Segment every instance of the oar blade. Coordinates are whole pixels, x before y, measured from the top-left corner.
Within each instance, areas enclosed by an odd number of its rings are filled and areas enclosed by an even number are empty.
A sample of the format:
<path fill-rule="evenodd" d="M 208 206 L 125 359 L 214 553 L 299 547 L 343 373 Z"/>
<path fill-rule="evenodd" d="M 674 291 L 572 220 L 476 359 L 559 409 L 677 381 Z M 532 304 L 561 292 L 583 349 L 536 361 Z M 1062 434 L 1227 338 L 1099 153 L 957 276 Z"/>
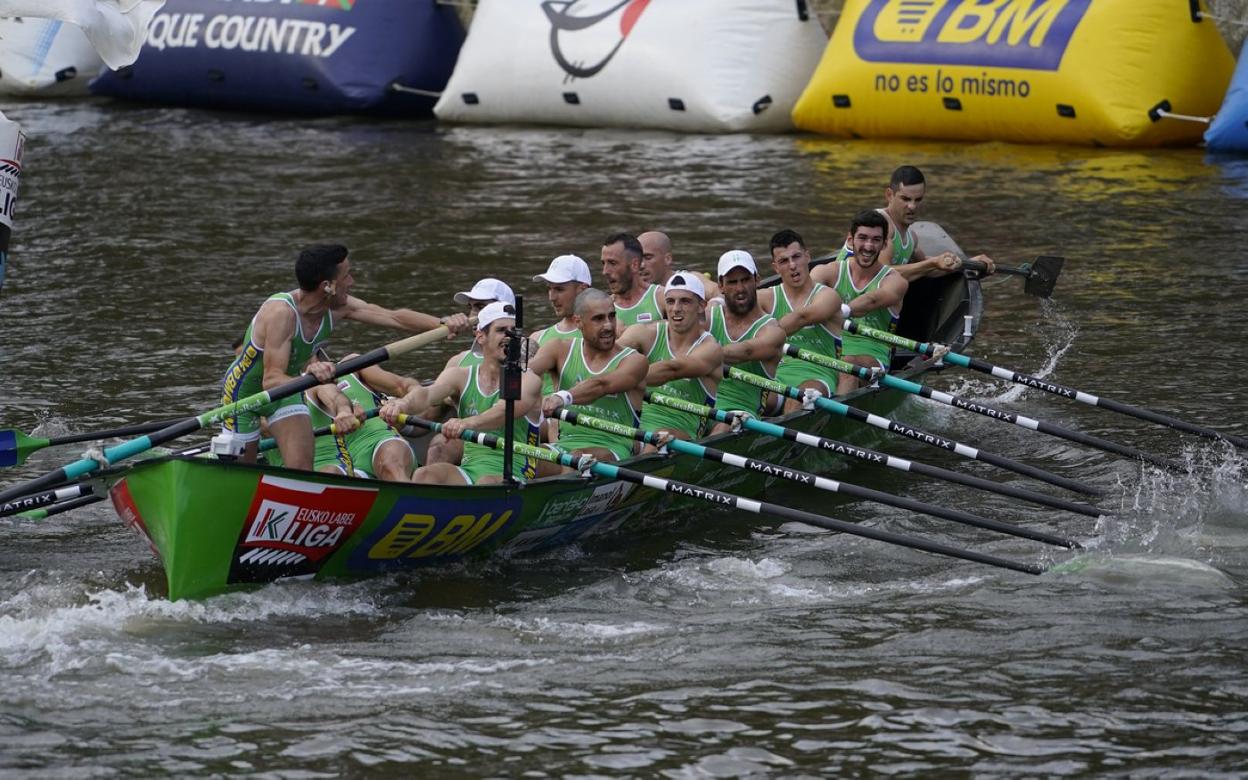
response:
<path fill-rule="evenodd" d="M 1028 294 L 1038 297 L 1045 298 L 1051 297 L 1064 264 L 1064 258 L 1059 256 L 1038 256 L 1031 265 L 1031 271 L 1024 284 L 1024 291 Z"/>
<path fill-rule="evenodd" d="M 31 437 L 19 431 L 13 430 L 2 430 L 0 434 L 0 468 L 4 468 L 22 465 L 32 453 L 50 445 L 49 439 Z"/>

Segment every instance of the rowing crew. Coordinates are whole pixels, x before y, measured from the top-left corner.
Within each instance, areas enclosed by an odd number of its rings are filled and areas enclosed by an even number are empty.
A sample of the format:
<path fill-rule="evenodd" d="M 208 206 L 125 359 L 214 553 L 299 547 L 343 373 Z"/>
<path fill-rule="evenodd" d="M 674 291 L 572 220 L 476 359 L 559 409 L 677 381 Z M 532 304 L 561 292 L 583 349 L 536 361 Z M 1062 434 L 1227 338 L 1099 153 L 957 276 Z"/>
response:
<path fill-rule="evenodd" d="M 895 327 L 909 279 L 955 271 L 959 261 L 951 255 L 923 257 L 911 230 L 925 187 L 918 169 L 903 167 L 886 190 L 887 208 L 856 215 L 838 260 L 811 273 L 809 250 L 796 231 L 779 231 L 770 242 L 773 267 L 781 278 L 777 288 L 758 290 L 758 269 L 749 253 L 735 249 L 720 257 L 717 284 L 697 272 L 673 271 L 671 238 L 660 232 L 610 235 L 601 249 L 602 271 L 612 295 L 593 289 L 588 266 L 574 254 L 557 257 L 534 281 L 544 282 L 559 322 L 534 334 L 532 355 L 515 410 L 518 441 L 545 441 L 573 453 L 614 460 L 631 455 L 632 445 L 582 427 L 562 432 L 548 420 L 562 407 L 689 440 L 705 433 L 702 418 L 639 401 L 646 387 L 687 400 L 751 414 L 768 413 L 758 388 L 720 377 L 725 364 L 827 395 L 847 393 L 859 385 L 857 378 L 782 356 L 784 341 L 865 367 L 888 369 L 889 347 L 840 331 L 846 316 L 885 331 Z M 286 466 L 401 480 L 412 467 L 410 448 L 390 427 L 401 413 L 427 415 L 448 400 L 456 412 L 444 425 L 445 440 L 430 448 L 426 464 L 411 476 L 417 482 L 468 484 L 501 480 L 501 454 L 455 440 L 463 428 L 501 433 L 503 410 L 498 390 L 507 332 L 514 327 L 514 293 L 499 279 L 484 279 L 455 299 L 478 319 L 473 347 L 451 359 L 431 388 L 376 368 L 256 411 L 227 419 L 223 427 L 244 444 L 243 459 L 255 460 L 263 415 Z M 350 296 L 353 280 L 345 246 L 307 248 L 295 266 L 300 289 L 270 297 L 251 321 L 240 352 L 224 378 L 224 404 L 290 380 L 289 367 L 301 365 L 323 383 L 333 379 L 334 365 L 316 354 L 337 323 L 345 318 L 419 333 L 445 324 L 451 337 L 468 327 L 468 315 L 454 314 L 439 318 L 405 309 L 389 310 Z M 337 435 L 317 442 L 312 435 L 313 421 L 334 423 Z M 517 458 L 517 477 L 539 476 L 539 464 Z M 354 432 L 365 412 L 380 405 L 380 417 Z M 792 411 L 800 402 L 790 399 L 783 411 Z M 887 254 L 906 265 L 884 263 Z M 377 393 L 392 396 L 383 405 Z"/>

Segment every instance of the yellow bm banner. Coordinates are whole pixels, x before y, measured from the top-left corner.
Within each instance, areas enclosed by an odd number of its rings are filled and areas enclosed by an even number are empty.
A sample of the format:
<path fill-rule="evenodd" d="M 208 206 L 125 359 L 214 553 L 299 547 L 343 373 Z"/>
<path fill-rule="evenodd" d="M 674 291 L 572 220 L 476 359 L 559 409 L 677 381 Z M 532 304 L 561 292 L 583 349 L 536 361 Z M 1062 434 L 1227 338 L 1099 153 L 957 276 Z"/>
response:
<path fill-rule="evenodd" d="M 1217 111 L 1235 63 L 1214 24 L 1192 13 L 1190 5 L 1172 0 L 848 0 L 823 59 L 792 113 L 798 128 L 851 137 L 902 137 L 1121 145 L 1196 143 L 1204 127 L 1158 118 L 1157 106 L 1179 113 L 1207 115 Z"/>

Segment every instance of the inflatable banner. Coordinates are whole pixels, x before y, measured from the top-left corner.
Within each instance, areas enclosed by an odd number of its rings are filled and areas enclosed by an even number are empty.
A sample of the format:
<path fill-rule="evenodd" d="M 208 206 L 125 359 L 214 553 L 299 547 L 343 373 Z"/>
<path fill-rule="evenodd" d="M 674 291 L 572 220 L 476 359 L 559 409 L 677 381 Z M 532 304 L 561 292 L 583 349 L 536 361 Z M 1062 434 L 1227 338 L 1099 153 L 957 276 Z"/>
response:
<path fill-rule="evenodd" d="M 3 287 L 13 220 L 22 168 L 22 157 L 25 140 L 25 136 L 19 125 L 0 113 L 0 290 Z"/>
<path fill-rule="evenodd" d="M 87 82 L 95 76 L 104 64 L 82 29 L 58 20 L 22 17 L 0 19 L 0 94 L 42 96 L 87 95 Z"/>
<path fill-rule="evenodd" d="M 849 0 L 818 70 L 794 110 L 794 121 L 803 129 L 850 137 L 898 137 L 1130 146 L 1197 143 L 1202 128 L 1194 123 L 1155 119 L 1159 108 L 1175 113 L 1207 116 L 1216 109 L 1234 68 L 1233 58 L 1212 20 L 1201 20 L 1196 3 L 1167 0 Z"/>
<path fill-rule="evenodd" d="M 791 129 L 791 110 L 826 45 L 826 34 L 803 0 L 480 0 L 458 67 L 435 110 L 440 119 L 464 122 L 520 122 L 584 126 L 619 126 L 661 128 L 693 132 L 780 131 Z"/>
<path fill-rule="evenodd" d="M 152 21 L 142 53 L 133 67 L 102 75 L 90 85 L 93 93 L 135 100 L 185 105 L 316 114 L 370 112 L 426 116 L 450 75 L 464 37 L 463 25 L 452 8 L 429 0 L 170 0 Z"/>
<path fill-rule="evenodd" d="M 1222 105 L 1205 134 L 1205 141 L 1210 151 L 1248 152 L 1248 58 L 1248 40 L 1240 51 L 1239 62 Z"/>

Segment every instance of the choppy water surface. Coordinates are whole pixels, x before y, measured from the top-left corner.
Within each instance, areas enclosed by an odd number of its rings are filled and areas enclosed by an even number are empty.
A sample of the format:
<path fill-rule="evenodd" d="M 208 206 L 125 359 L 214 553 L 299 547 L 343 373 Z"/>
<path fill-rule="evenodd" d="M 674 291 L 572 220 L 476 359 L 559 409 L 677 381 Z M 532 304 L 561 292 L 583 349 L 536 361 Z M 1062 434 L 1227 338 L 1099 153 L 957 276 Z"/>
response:
<path fill-rule="evenodd" d="M 1146 424 L 952 370 L 934 381 L 942 387 L 1197 464 L 1199 477 L 1165 477 L 1103 454 L 922 402 L 901 409 L 905 419 L 1102 486 L 1116 515 L 1096 521 L 853 464 L 839 478 L 1080 538 L 1090 549 L 1078 555 L 887 509 L 778 491 L 771 496 L 842 517 L 1058 568 L 1032 578 L 748 516 L 695 513 L 669 531 L 605 548 L 354 583 L 281 585 L 200 602 L 165 602 L 157 563 L 109 511 L 97 506 L 37 523 L 0 520 L 0 774 L 28 777 L 411 774 L 711 776 L 857 774 L 1239 776 L 1247 769 L 1248 509 L 1243 455 Z M 704 270 L 728 247 L 763 253 L 777 228 L 795 226 L 818 251 L 834 248 L 855 209 L 879 204 L 888 171 L 906 161 L 928 171 L 930 212 L 969 248 L 1018 263 L 1040 253 L 1069 258 L 1053 301 L 1037 302 L 1011 279 L 992 280 L 977 354 L 1006 365 L 1248 434 L 1239 368 L 1244 358 L 1248 165 L 1194 151 L 1131 151 L 905 143 L 843 143 L 811 137 L 693 137 L 612 131 L 459 128 L 350 120 L 287 121 L 87 102 L 4 106 L 30 133 L 12 263 L 0 301 L 0 427 L 45 433 L 96 428 L 211 409 L 230 344 L 266 293 L 291 287 L 294 251 L 305 243 L 333 238 L 351 246 L 361 298 L 440 313 L 478 276 L 495 273 L 530 294 L 530 321 L 547 319 L 540 292 L 523 281 L 567 250 L 595 259 L 602 236 L 617 229 L 669 229 L 681 260 Z M 78 456 L 58 449 L 2 474 L 4 486 Z M 402 359 L 395 369 L 430 377 L 454 345 Z M 920 444 L 879 441 L 889 452 L 965 469 Z M 390 336 L 352 326 L 341 347 L 372 347 Z"/>

